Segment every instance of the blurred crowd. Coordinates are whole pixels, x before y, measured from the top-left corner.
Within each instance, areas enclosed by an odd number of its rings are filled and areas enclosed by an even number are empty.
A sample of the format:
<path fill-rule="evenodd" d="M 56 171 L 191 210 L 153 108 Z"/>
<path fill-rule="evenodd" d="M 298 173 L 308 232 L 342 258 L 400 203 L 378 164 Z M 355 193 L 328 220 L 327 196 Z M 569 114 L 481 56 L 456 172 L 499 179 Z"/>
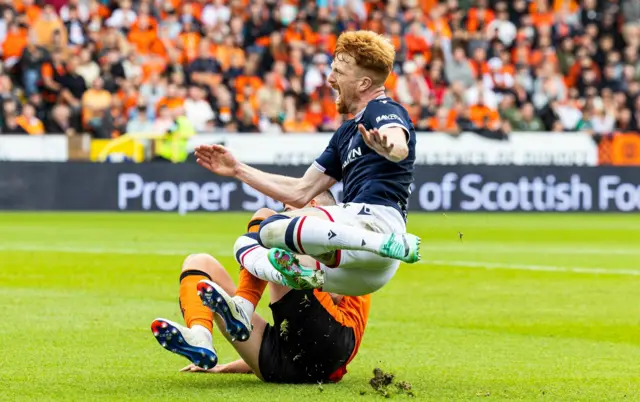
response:
<path fill-rule="evenodd" d="M 1 133 L 90 133 L 96 138 L 110 138 L 126 133 L 165 133 L 179 115 L 188 117 L 197 132 L 283 133 L 332 132 L 345 117 L 336 113 L 333 90 L 325 83 L 338 35 L 345 30 L 368 29 L 386 35 L 398 50 L 394 70 L 386 85 L 389 94 L 408 108 L 418 130 L 457 133 L 471 130 L 499 140 L 513 131 L 584 131 L 603 135 L 618 130 L 637 131 L 640 123 L 640 0 L 445 0 L 110 0 L 0 0 L 0 63 Z"/>

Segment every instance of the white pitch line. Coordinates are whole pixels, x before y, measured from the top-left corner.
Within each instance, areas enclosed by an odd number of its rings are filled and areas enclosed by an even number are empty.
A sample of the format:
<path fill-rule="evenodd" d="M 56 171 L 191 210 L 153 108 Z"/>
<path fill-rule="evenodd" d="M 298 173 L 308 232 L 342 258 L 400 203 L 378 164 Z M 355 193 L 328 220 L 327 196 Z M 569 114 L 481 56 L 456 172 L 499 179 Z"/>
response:
<path fill-rule="evenodd" d="M 508 246 L 499 246 L 481 243 L 461 244 L 451 244 L 434 243 L 421 245 L 421 250 L 437 253 L 441 252 L 489 254 L 528 254 L 578 255 L 619 255 L 640 256 L 640 249 L 601 248 L 529 246 L 520 244 Z M 155 243 L 136 248 L 129 246 L 121 247 L 114 245 L 109 248 L 96 247 L 89 245 L 85 247 L 79 246 L 63 246 L 37 245 L 21 243 L 8 244 L 0 245 L 0 251 L 26 251 L 59 252 L 96 254 L 104 253 L 121 254 L 147 254 L 170 255 L 183 255 L 191 253 L 195 250 L 207 251 L 222 256 L 228 256 L 232 255 L 230 250 L 213 250 L 201 243 L 195 242 L 191 244 L 184 244 L 184 248 L 176 249 L 164 248 L 162 244 Z"/>
<path fill-rule="evenodd" d="M 22 245 L 21 245 L 0 245 L 0 251 L 22 251 L 45 252 L 73 253 L 84 254 L 113 254 L 136 255 L 156 255 L 179 256 L 186 256 L 193 253 L 204 252 L 210 253 L 216 255 L 227 256 L 231 256 L 229 251 L 222 252 L 210 250 L 199 250 L 195 249 L 187 250 L 158 249 L 132 248 L 122 248 L 118 247 L 110 248 L 95 247 L 59 246 Z"/>
<path fill-rule="evenodd" d="M 557 254 L 561 255 L 565 254 L 586 255 L 636 255 L 640 256 L 640 249 L 595 248 L 587 247 L 560 247 L 550 246 L 552 247 L 521 245 L 517 244 L 513 245 L 498 246 L 480 243 L 472 243 L 470 244 L 423 244 L 419 247 L 423 250 L 434 251 L 447 251 L 463 253 L 468 252 L 486 253 L 509 254 L 536 253 L 534 254 Z"/>
<path fill-rule="evenodd" d="M 441 260 L 423 260 L 419 263 L 427 265 L 450 266 L 474 268 L 487 269 L 498 269 L 528 271 L 551 272 L 560 272 L 588 274 L 623 275 L 640 276 L 640 270 L 630 269 L 621 269 L 594 267 L 567 267 L 559 266 L 537 265 L 519 264 L 473 261 Z"/>
<path fill-rule="evenodd" d="M 476 261 L 444 260 L 421 260 L 420 264 L 429 265 L 462 267 L 484 269 L 496 269 L 545 272 L 560 272 L 586 274 L 621 275 L 640 276 L 640 270 L 634 269 L 623 269 L 595 267 L 573 267 L 503 263 Z M 197 250 L 146 249 L 85 247 L 25 245 L 6 245 L 0 245 L 0 251 L 22 251 L 45 252 L 77 253 L 84 254 L 108 254 L 185 256 L 198 252 L 207 252 L 217 256 L 232 256 L 229 251 Z"/>

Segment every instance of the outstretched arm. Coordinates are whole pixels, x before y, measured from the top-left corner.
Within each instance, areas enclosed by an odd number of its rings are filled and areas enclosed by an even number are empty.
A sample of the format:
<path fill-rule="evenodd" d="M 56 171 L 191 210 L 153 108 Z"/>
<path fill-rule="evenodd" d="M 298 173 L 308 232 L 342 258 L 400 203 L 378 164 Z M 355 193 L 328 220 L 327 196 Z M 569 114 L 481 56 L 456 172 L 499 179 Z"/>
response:
<path fill-rule="evenodd" d="M 397 163 L 407 158 L 409 151 L 407 141 L 407 132 L 402 128 L 397 126 L 391 127 L 385 127 L 380 130 L 376 128 L 367 131 L 361 123 L 358 128 L 366 144 L 380 155 L 393 162 Z"/>
<path fill-rule="evenodd" d="M 400 106 L 387 100 L 370 102 L 365 111 L 361 123 L 358 128 L 367 146 L 383 157 L 392 162 L 397 163 L 406 159 L 409 155 L 409 144 L 412 138 L 412 127 L 409 117 L 404 109 Z"/>
<path fill-rule="evenodd" d="M 237 161 L 230 151 L 219 145 L 202 145 L 195 148 L 198 164 L 214 173 L 223 176 L 233 177 L 243 182 L 264 194 L 274 199 L 298 208 L 303 207 L 317 195 L 329 189 L 337 181 L 311 165 L 302 178 L 295 178 L 267 173 Z"/>
<path fill-rule="evenodd" d="M 240 164 L 236 178 L 249 185 L 264 194 L 272 198 L 297 208 L 302 208 L 306 205 L 315 197 L 319 194 L 327 190 L 336 183 L 336 180 L 323 173 L 313 166 L 309 167 L 302 178 L 294 178 L 281 175 L 267 173 L 244 164 Z"/>

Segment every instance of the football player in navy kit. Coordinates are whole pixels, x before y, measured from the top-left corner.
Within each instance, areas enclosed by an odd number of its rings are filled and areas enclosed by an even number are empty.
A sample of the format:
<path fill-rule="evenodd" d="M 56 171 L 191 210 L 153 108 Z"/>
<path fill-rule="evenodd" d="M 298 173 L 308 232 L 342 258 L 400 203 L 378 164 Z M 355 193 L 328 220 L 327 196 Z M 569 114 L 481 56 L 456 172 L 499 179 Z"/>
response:
<path fill-rule="evenodd" d="M 274 215 L 263 222 L 257 236 L 241 236 L 235 244 L 235 253 L 238 257 L 251 248 L 262 247 L 270 249 L 264 261 L 245 268 L 258 278 L 299 289 L 321 288 L 325 291 L 356 296 L 371 293 L 383 286 L 393 277 L 401 261 L 415 264 L 419 259 L 420 238 L 406 232 L 407 209 L 414 168 L 416 136 L 414 128 L 406 109 L 385 95 L 384 84 L 393 67 L 395 52 L 393 45 L 383 37 L 371 31 L 344 32 L 338 39 L 331 73 L 327 81 L 337 92 L 336 104 L 340 113 L 354 115 L 334 133 L 325 150 L 300 179 L 266 173 L 237 161 L 229 150 L 219 145 L 204 145 L 196 147 L 197 164 L 216 174 L 236 178 L 272 198 L 300 209 L 312 199 L 339 181 L 343 182 L 343 203 L 328 208 L 305 208 Z M 302 266 L 294 254 L 314 256 L 316 266 Z M 235 296 L 235 301 L 251 317 L 254 305 Z"/>

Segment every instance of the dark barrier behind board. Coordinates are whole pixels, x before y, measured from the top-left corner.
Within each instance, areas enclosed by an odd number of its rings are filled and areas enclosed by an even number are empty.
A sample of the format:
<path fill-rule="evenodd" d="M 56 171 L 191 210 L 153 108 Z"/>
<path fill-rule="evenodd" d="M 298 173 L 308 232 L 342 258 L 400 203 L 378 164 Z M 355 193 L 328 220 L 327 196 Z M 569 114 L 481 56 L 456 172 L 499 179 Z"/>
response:
<path fill-rule="evenodd" d="M 155 211 L 173 211 L 183 213 L 194 211 L 253 211 L 262 207 L 279 208 L 280 204 L 235 180 L 216 176 L 193 164 L 174 165 L 168 164 L 117 164 L 0 162 L 0 209 L 4 210 Z M 538 211 L 542 212 L 567 211 L 616 211 L 621 212 L 640 211 L 640 168 L 608 167 L 446 166 L 416 166 L 416 178 L 410 202 L 410 210 L 439 211 Z M 291 176 L 301 176 L 307 167 L 257 166 L 262 169 Z M 338 184 L 334 189 L 339 200 L 342 195 Z"/>

